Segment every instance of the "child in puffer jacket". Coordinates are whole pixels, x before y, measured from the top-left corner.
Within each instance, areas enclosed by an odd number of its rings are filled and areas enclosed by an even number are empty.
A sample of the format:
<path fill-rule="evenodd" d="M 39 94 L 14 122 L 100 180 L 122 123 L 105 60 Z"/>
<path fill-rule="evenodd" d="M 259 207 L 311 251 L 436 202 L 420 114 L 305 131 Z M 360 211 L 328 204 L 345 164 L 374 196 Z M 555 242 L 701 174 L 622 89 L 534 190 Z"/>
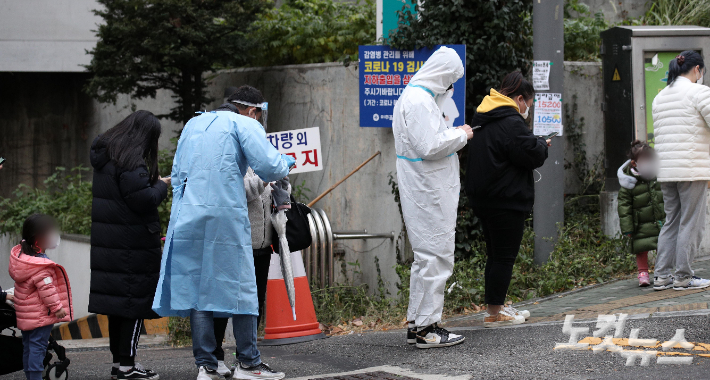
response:
<path fill-rule="evenodd" d="M 59 244 L 59 234 L 55 220 L 47 215 L 35 214 L 25 220 L 22 231 L 22 242 L 11 250 L 9 274 L 15 280 L 14 305 L 16 311 L 18 328 L 22 331 L 24 349 L 23 358 L 24 372 L 28 380 L 42 380 L 43 362 L 52 328 L 55 323 L 71 321 L 73 315 L 70 284 L 64 268 L 50 260 L 45 254 L 45 250 L 56 248 Z"/>
<path fill-rule="evenodd" d="M 622 234 L 631 237 L 632 251 L 636 256 L 638 271 L 639 286 L 645 287 L 650 285 L 650 277 L 648 271 L 648 251 L 657 249 L 658 237 L 665 220 L 664 202 L 660 184 L 657 180 L 658 166 L 656 152 L 648 143 L 637 140 L 632 143 L 628 156 L 629 160 L 622 165 L 617 172 L 621 188 L 618 195 L 618 212 Z"/>

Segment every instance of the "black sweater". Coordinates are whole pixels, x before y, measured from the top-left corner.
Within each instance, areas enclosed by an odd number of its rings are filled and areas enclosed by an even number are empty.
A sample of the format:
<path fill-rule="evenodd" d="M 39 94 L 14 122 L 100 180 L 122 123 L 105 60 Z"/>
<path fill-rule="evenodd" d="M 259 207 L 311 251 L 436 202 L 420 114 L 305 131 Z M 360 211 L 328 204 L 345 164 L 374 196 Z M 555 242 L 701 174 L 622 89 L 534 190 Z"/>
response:
<path fill-rule="evenodd" d="M 473 117 L 472 125 L 482 127 L 475 130 L 474 136 L 469 143 L 468 159 L 465 182 L 465 187 L 471 206 L 475 208 L 500 209 L 507 209 L 527 212 L 531 211 L 534 201 L 534 189 L 533 170 L 543 165 L 548 153 L 548 148 L 544 139 L 534 136 L 525 123 L 523 118 L 515 108 L 508 106 L 502 106 L 483 113 L 478 113 Z"/>

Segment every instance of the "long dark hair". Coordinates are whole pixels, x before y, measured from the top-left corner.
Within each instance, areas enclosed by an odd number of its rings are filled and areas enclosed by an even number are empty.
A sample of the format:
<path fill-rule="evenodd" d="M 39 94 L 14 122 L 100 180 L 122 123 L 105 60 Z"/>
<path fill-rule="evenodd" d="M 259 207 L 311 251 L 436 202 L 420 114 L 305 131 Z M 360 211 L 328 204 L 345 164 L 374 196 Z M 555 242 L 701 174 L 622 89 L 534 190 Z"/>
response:
<path fill-rule="evenodd" d="M 515 71 L 506 75 L 501 83 L 499 92 L 503 95 L 507 96 L 513 99 L 521 94 L 526 101 L 530 99 L 534 96 L 534 88 L 524 77 L 520 71 Z"/>
<path fill-rule="evenodd" d="M 695 66 L 699 66 L 701 70 L 705 67 L 703 58 L 698 52 L 691 50 L 686 50 L 681 53 L 675 58 L 670 61 L 669 66 L 667 85 L 671 85 L 679 76 L 687 73 L 692 70 Z"/>
<path fill-rule="evenodd" d="M 24 221 L 21 235 L 23 239 L 20 244 L 22 253 L 33 256 L 37 255 L 39 251 L 37 244 L 38 243 L 38 239 L 44 236 L 52 230 L 57 228 L 57 222 L 50 216 L 42 214 L 33 214 Z"/>
<path fill-rule="evenodd" d="M 134 170 L 141 165 L 145 164 L 149 169 L 151 184 L 155 184 L 159 178 L 158 169 L 158 142 L 161 132 L 161 126 L 157 117 L 148 111 L 140 110 L 133 113 L 101 136 L 100 141 L 106 145 L 109 157 L 119 166 L 126 170 Z"/>

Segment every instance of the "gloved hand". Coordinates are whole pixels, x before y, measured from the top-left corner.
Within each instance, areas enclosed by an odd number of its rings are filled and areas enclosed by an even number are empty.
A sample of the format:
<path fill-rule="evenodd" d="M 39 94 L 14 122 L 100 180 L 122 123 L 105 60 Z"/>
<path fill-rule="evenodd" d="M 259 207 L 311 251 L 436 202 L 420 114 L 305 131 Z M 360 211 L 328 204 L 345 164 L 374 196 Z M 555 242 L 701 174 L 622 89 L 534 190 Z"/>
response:
<path fill-rule="evenodd" d="M 291 169 L 294 165 L 295 167 L 296 162 L 295 158 L 289 155 L 282 154 L 282 156 L 285 160 L 289 169 Z"/>
<path fill-rule="evenodd" d="M 272 191 L 273 203 L 277 210 L 290 209 L 291 207 L 290 199 L 290 195 L 288 191 L 289 185 L 289 181 L 288 177 L 286 177 L 272 184 Z"/>

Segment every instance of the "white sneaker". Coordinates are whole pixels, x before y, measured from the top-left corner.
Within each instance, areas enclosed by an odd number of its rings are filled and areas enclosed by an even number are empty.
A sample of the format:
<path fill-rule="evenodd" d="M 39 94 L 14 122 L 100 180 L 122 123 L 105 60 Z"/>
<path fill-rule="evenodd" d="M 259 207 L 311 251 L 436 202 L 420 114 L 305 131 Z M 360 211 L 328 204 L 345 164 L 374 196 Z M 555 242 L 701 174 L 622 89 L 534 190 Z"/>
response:
<path fill-rule="evenodd" d="M 456 345 L 464 342 L 465 337 L 452 333 L 445 329 L 438 326 L 438 324 L 433 324 L 424 328 L 420 331 L 416 333 L 416 347 L 422 349 L 445 347 Z"/>
<path fill-rule="evenodd" d="M 196 380 L 223 380 L 223 376 L 219 374 L 216 370 L 211 370 L 203 366 L 200 366 L 199 369 L 198 375 Z"/>
<path fill-rule="evenodd" d="M 505 309 L 501 309 L 497 315 L 492 316 L 486 312 L 484 316 L 484 327 L 488 328 L 495 327 L 510 325 L 514 325 L 521 324 L 525 322 L 525 318 L 521 315 L 517 315 L 507 312 Z"/>
<path fill-rule="evenodd" d="M 285 378 L 285 374 L 282 372 L 278 372 L 271 369 L 267 364 L 262 362 L 262 363 L 256 366 L 252 367 L 247 367 L 241 363 L 237 367 L 233 377 L 236 379 L 276 379 L 276 380 Z"/>
<path fill-rule="evenodd" d="M 507 306 L 503 308 L 505 309 L 504 310 L 510 314 L 524 316 L 525 320 L 529 319 L 531 313 L 527 310 L 519 310 L 511 306 Z"/>
<path fill-rule="evenodd" d="M 216 371 L 222 376 L 228 379 L 232 377 L 232 371 L 225 365 L 224 361 L 218 361 L 218 367 Z"/>
<path fill-rule="evenodd" d="M 674 281 L 673 286 L 673 290 L 681 290 L 698 289 L 705 288 L 710 286 L 710 280 L 701 278 L 696 276 L 692 276 L 692 277 L 682 281 Z"/>

